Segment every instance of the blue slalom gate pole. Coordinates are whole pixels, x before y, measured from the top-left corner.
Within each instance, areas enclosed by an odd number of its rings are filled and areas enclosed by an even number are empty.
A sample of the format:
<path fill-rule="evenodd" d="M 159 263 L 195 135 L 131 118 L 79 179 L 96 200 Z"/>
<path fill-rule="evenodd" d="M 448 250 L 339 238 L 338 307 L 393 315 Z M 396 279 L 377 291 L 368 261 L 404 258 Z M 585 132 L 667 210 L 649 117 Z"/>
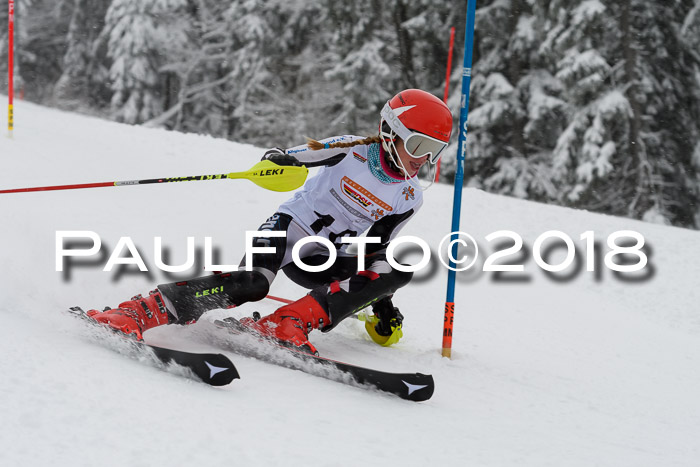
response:
<path fill-rule="evenodd" d="M 452 260 L 457 258 L 458 248 L 458 235 L 459 231 L 466 145 L 466 138 L 468 127 L 469 94 L 470 88 L 474 35 L 475 21 L 476 0 L 467 0 L 467 8 L 462 82 L 462 90 L 457 161 L 454 190 L 452 223 L 449 249 L 450 251 L 447 291 L 445 307 L 442 352 L 442 356 L 451 358 L 453 328 L 455 305 L 454 301 L 456 274 L 456 263 Z"/>

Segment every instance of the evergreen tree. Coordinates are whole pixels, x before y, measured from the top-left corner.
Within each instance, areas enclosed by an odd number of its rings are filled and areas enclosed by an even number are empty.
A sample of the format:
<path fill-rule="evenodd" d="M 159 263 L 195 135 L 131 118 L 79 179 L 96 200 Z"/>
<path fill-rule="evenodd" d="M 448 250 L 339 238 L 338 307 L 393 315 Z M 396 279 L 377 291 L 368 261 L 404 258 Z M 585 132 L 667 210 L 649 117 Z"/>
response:
<path fill-rule="evenodd" d="M 111 87 L 114 93 L 111 100 L 114 116 L 117 120 L 129 123 L 139 123 L 144 122 L 158 115 L 163 111 L 166 89 L 160 69 L 169 54 L 182 48 L 187 42 L 186 33 L 178 20 L 187 6 L 187 0 L 113 0 L 106 14 L 106 30 L 109 31 L 108 55 L 112 62 L 110 69 Z"/>
<path fill-rule="evenodd" d="M 586 0 L 575 6 L 556 38 L 559 59 L 557 75 L 567 84 L 567 93 L 574 108 L 567 128 L 561 136 L 554 151 L 555 175 L 560 184 L 562 202 L 579 207 L 620 215 L 693 227 L 698 207 L 698 178 L 691 161 L 698 130 L 697 82 L 693 74 L 697 60 L 681 38 L 679 31 L 688 2 L 676 0 L 671 6 L 633 0 L 626 0 L 604 6 L 596 0 Z"/>
<path fill-rule="evenodd" d="M 692 68 L 696 83 L 693 87 L 695 97 L 694 100 L 700 103 L 700 0 L 695 0 L 695 2 L 686 16 L 681 28 L 681 36 L 684 43 L 689 54 L 693 55 L 694 63 Z M 700 181 L 700 131 L 696 125 L 696 130 L 694 136 L 695 143 L 691 159 L 691 164 L 695 172 L 695 179 Z M 695 214 L 695 226 L 700 228 L 700 203 L 697 204 Z"/>
<path fill-rule="evenodd" d="M 282 145 L 300 142 L 304 126 L 298 115 L 313 115 L 318 101 L 317 95 L 308 100 L 302 98 L 313 83 L 320 84 L 315 90 L 321 93 L 325 85 L 318 78 L 318 54 L 313 50 L 323 43 L 314 39 L 314 31 L 318 31 L 320 19 L 318 3 L 305 1 L 267 1 L 264 5 L 248 0 L 236 0 L 227 5 L 200 0 L 193 11 L 197 32 L 196 45 L 189 49 L 184 62 L 172 65 L 180 77 L 182 87 L 173 111 L 168 116 L 175 128 L 190 131 L 203 131 L 214 135 L 248 141 L 263 145 Z"/>
<path fill-rule="evenodd" d="M 263 3 L 249 0 L 234 1 L 224 16 L 226 23 L 233 33 L 231 46 L 227 57 L 230 67 L 227 95 L 228 102 L 233 105 L 231 136 L 269 146 L 301 141 L 301 135 L 297 133 L 298 125 L 297 117 L 302 111 L 304 105 L 295 94 L 309 68 L 303 59 L 307 48 L 316 46 L 314 34 L 319 25 L 320 2 L 301 0 L 269 0 Z"/>
<path fill-rule="evenodd" d="M 477 49 L 473 82 L 467 174 L 471 185 L 491 191 L 626 216 L 686 226 L 698 226 L 698 172 L 694 161 L 698 138 L 698 57 L 687 34 L 694 26 L 696 2 L 674 0 L 672 8 L 660 2 L 626 0 L 609 5 L 597 0 L 566 2 L 559 0 L 498 0 L 482 6 L 477 13 Z"/>
<path fill-rule="evenodd" d="M 170 85 L 164 113 L 149 121 L 148 125 L 163 125 L 179 131 L 199 132 L 220 137 L 228 137 L 228 120 L 225 116 L 229 107 L 222 93 L 222 89 L 225 85 L 228 66 L 226 59 L 226 51 L 230 34 L 221 18 L 229 5 L 212 0 L 194 0 L 188 6 L 181 21 L 188 24 L 188 41 L 174 55 L 167 58 L 167 63 L 160 69 L 174 78 L 176 85 Z"/>
<path fill-rule="evenodd" d="M 330 66 L 323 76 L 342 87 L 342 99 L 331 125 L 343 123 L 345 128 L 362 129 L 368 134 L 377 132 L 378 112 L 387 100 L 401 89 L 418 87 L 442 96 L 449 37 L 449 22 L 456 21 L 453 14 L 460 9 L 453 8 L 461 2 L 445 1 L 436 2 L 425 0 L 414 1 L 394 0 L 380 3 L 374 0 L 363 0 L 354 3 L 327 2 L 328 17 L 324 23 L 334 25 L 334 29 L 327 41 L 328 45 L 325 60 Z"/>
<path fill-rule="evenodd" d="M 377 122 L 371 128 L 367 124 L 371 121 L 377 121 L 377 110 L 394 92 L 400 81 L 400 75 L 397 64 L 398 54 L 395 31 L 391 26 L 391 19 L 385 7 L 375 0 L 361 0 L 355 3 L 335 2 L 331 1 L 327 3 L 328 19 L 334 30 L 329 38 L 329 47 L 325 60 L 328 66 L 324 71 L 324 76 L 340 85 L 342 91 L 336 99 L 336 111 L 331 114 L 331 126 L 342 125 L 357 132 L 365 126 L 367 131 L 374 132 Z"/>
<path fill-rule="evenodd" d="M 561 98 L 562 86 L 558 79 L 552 75 L 538 49 L 541 39 L 538 32 L 546 28 L 542 18 L 534 14 L 532 2 L 521 0 L 491 1 L 477 11 L 476 50 L 471 92 L 470 133 L 468 141 L 466 177 L 471 185 L 495 192 L 531 199 L 550 199 L 556 196 L 556 188 L 550 179 L 551 149 L 560 130 L 567 103 Z M 448 171 L 454 171 L 453 165 L 448 163 L 446 167 Z"/>
<path fill-rule="evenodd" d="M 15 89 L 18 93 L 24 91 L 26 98 L 36 100 L 50 99 L 53 85 L 60 75 L 61 66 L 60 58 L 65 47 L 65 38 L 69 17 L 70 0 L 23 0 L 15 3 Z M 3 63 L 6 71 L 7 45 L 5 41 L 2 50 L 4 57 Z M 3 24 L 7 24 L 7 7 L 5 7 Z M 2 82 L 6 82 L 6 73 Z M 4 33 L 3 40 L 7 37 Z"/>
<path fill-rule="evenodd" d="M 104 17 L 110 0 L 75 0 L 66 38 L 66 52 L 63 58 L 62 73 L 55 86 L 54 96 L 65 103 L 70 102 L 82 103 L 92 106 L 100 107 L 109 102 L 108 77 L 108 70 L 106 66 L 104 53 L 101 53 L 97 40 L 104 27 Z"/>
<path fill-rule="evenodd" d="M 359 0 L 351 3 L 325 0 L 21 0 L 18 59 L 30 99 L 98 110 L 110 100 L 114 119 L 213 135 L 265 146 L 300 144 L 304 135 L 315 137 L 348 132 L 371 135 L 377 131 L 378 113 L 385 101 L 401 88 L 418 87 L 442 97 L 449 27 L 457 25 L 450 106 L 459 119 L 464 2 L 459 0 Z M 466 174 L 469 185 L 498 193 L 676 225 L 700 228 L 700 0 L 480 0 L 477 14 Z M 454 173 L 457 145 L 453 143 L 443 157 L 443 181 Z"/>

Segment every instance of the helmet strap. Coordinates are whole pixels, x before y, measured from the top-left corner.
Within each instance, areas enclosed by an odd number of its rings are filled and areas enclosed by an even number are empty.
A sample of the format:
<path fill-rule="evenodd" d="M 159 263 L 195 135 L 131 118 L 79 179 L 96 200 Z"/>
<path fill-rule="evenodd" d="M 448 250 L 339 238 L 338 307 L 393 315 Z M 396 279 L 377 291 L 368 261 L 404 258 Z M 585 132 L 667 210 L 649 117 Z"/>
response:
<path fill-rule="evenodd" d="M 433 185 L 437 173 L 436 169 L 436 165 L 429 162 L 429 161 L 424 165 L 428 165 L 428 172 L 425 183 L 420 179 L 419 175 L 420 171 L 414 176 L 410 178 L 406 177 L 406 181 L 413 187 L 421 191 L 425 191 Z"/>
<path fill-rule="evenodd" d="M 391 169 L 395 171 L 398 175 L 403 177 L 410 185 L 422 191 L 427 190 L 434 183 L 436 174 L 436 165 L 428 161 L 428 172 L 427 183 L 423 184 L 419 178 L 417 173 L 414 177 L 409 177 L 399 157 L 395 144 L 396 138 L 399 136 L 391 129 L 389 133 L 382 131 L 381 134 L 382 144 L 386 157 L 386 161 Z"/>
<path fill-rule="evenodd" d="M 399 166 L 400 160 L 396 151 L 394 141 L 390 141 L 384 148 L 385 160 L 390 169 L 394 172 L 396 176 L 404 176 L 405 174 L 401 167 Z"/>

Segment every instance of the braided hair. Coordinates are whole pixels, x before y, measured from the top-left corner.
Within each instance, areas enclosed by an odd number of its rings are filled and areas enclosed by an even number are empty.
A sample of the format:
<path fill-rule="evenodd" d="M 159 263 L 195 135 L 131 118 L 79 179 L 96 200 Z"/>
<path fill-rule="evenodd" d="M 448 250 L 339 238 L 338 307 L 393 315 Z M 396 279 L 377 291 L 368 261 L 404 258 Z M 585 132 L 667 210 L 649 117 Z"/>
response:
<path fill-rule="evenodd" d="M 352 147 L 358 145 L 368 145 L 374 143 L 381 143 L 382 141 L 378 134 L 374 136 L 366 137 L 362 139 L 349 142 L 338 142 L 327 144 L 322 143 L 318 141 L 308 137 L 306 137 L 307 143 L 307 147 L 312 150 L 318 150 L 326 148 L 347 148 Z"/>
<path fill-rule="evenodd" d="M 378 135 L 376 135 L 349 142 L 322 143 L 306 136 L 307 143 L 307 147 L 312 150 L 319 150 L 329 148 L 347 148 L 359 145 L 367 145 L 375 143 L 383 143 L 382 138 Z M 390 151 L 385 151 L 386 156 L 385 161 L 389 166 L 390 169 L 397 174 L 403 174 L 403 170 L 400 168 L 395 160 L 395 156 L 390 153 Z"/>

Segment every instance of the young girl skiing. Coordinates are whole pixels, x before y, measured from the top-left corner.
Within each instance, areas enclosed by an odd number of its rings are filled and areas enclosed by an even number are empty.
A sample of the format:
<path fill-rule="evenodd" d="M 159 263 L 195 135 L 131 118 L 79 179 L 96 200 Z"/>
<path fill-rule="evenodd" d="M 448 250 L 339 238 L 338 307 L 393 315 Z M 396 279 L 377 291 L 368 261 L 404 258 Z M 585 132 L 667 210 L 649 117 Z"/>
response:
<path fill-rule="evenodd" d="M 388 244 L 415 214 L 422 204 L 422 190 L 417 177 L 419 169 L 426 163 L 430 165 L 430 177 L 434 178 L 434 167 L 451 138 L 452 114 L 441 100 L 429 93 L 416 89 L 408 89 L 391 98 L 382 109 L 379 134 L 371 137 L 339 136 L 284 150 L 276 148 L 266 152 L 263 158 L 281 165 L 303 165 L 322 169 L 285 203 L 258 229 L 271 234 L 254 238 L 253 247 L 274 247 L 274 253 L 253 254 L 252 270 L 242 262 L 239 270 L 202 277 L 191 280 L 160 285 L 146 297 L 137 296 L 113 309 L 88 311 L 88 315 L 97 321 L 140 340 L 144 331 L 163 324 L 183 324 L 195 321 L 207 310 L 230 307 L 264 298 L 280 268 L 292 281 L 312 290 L 306 296 L 257 321 L 246 317 L 240 322 L 263 336 L 275 338 L 281 343 L 311 353 L 317 353 L 307 335 L 313 328 L 328 332 L 345 318 L 370 305 L 378 322 L 367 330 L 375 341 L 384 345 L 399 339 L 403 317 L 391 301 L 392 294 L 410 281 L 413 273 L 397 271 L 390 266 L 384 253 Z M 304 271 L 292 261 L 292 249 L 297 242 L 311 235 L 328 239 L 337 249 L 337 259 L 326 271 L 315 273 Z M 367 237 L 380 237 L 380 243 L 367 244 L 363 268 L 358 271 L 359 258 L 348 253 L 347 237 L 356 237 L 369 229 Z M 316 243 L 307 243 L 299 250 L 299 256 L 307 266 L 326 264 L 328 249 Z"/>

